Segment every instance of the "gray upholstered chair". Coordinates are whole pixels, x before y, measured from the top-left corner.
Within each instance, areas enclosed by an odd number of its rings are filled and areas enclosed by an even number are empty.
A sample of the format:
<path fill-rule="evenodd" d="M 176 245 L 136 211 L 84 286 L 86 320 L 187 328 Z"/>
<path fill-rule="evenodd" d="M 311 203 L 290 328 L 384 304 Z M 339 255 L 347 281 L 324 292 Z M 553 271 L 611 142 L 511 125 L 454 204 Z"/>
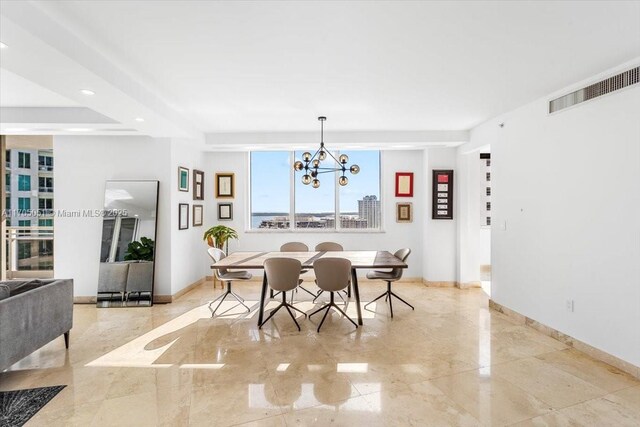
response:
<path fill-rule="evenodd" d="M 144 261 L 142 262 L 135 262 L 129 263 L 129 266 L 127 278 L 126 291 L 129 297 L 133 293 L 137 293 L 139 297 L 143 293 L 147 293 L 150 295 L 152 291 L 153 281 L 153 262 L 149 261 Z"/>
<path fill-rule="evenodd" d="M 338 243 L 334 242 L 323 242 L 315 245 L 315 251 L 321 252 L 324 251 L 342 251 L 344 250 L 343 246 Z M 344 291 L 347 296 L 351 297 L 351 287 L 350 282 L 346 292 Z M 322 290 L 319 290 L 313 301 L 314 303 L 317 299 L 323 292 Z M 345 304 L 346 303 L 340 294 L 338 294 Z"/>
<path fill-rule="evenodd" d="M 350 321 L 357 329 L 357 324 L 345 314 L 346 313 L 337 306 L 334 301 L 334 293 L 344 289 L 348 286 L 350 280 L 351 270 L 351 262 L 343 258 L 321 258 L 314 261 L 313 265 L 316 276 L 316 281 L 321 290 L 330 292 L 330 302 L 319 309 L 308 315 L 310 317 L 319 312 L 326 310 L 321 322 L 318 326 L 317 331 L 320 332 L 320 329 L 332 307 L 334 308 Z"/>
<path fill-rule="evenodd" d="M 309 250 L 308 246 L 301 242 L 289 242 L 284 244 L 280 248 L 280 252 L 308 252 Z M 314 297 L 317 295 L 315 294 L 304 287 L 300 285 L 298 287 Z M 304 269 L 299 273 L 303 274 L 310 270 Z M 272 288 L 271 295 L 272 299 L 277 293 L 275 295 Z M 293 292 L 291 299 L 293 302 Z"/>
<path fill-rule="evenodd" d="M 334 242 L 324 242 L 317 244 L 315 247 L 315 251 L 344 251 L 343 247 L 339 244 Z"/>
<path fill-rule="evenodd" d="M 101 262 L 99 267 L 98 290 L 98 294 L 111 294 L 110 299 L 115 293 L 120 294 L 120 299 L 124 302 L 126 291 L 129 267 L 129 263 L 115 263 Z"/>
<path fill-rule="evenodd" d="M 282 307 L 286 308 L 300 332 L 300 327 L 291 309 L 295 310 L 301 313 L 306 317 L 306 313 L 298 309 L 286 301 L 286 292 L 294 290 L 301 282 L 300 278 L 301 264 L 300 260 L 289 258 L 272 258 L 266 260 L 264 264 L 264 268 L 268 283 L 271 288 L 282 294 L 282 303 L 272 311 L 269 315 L 259 326 L 259 329 L 278 312 Z"/>
<path fill-rule="evenodd" d="M 233 297 L 250 312 L 250 308 L 244 304 L 244 299 L 231 290 L 231 285 L 233 281 L 251 280 L 252 274 L 247 271 L 230 271 L 227 269 L 214 269 L 215 275 L 222 284 L 226 282 L 227 288 L 226 292 L 209 303 L 209 308 L 212 312 L 212 318 L 215 314 L 215 313 L 227 296 L 231 295 Z M 221 250 L 217 248 L 209 248 L 208 253 L 214 262 L 214 263 L 218 262 L 226 257 L 226 254 Z M 220 299 L 218 304 L 214 310 L 211 309 L 212 304 Z"/>
<path fill-rule="evenodd" d="M 383 271 L 377 270 L 371 271 L 367 274 L 367 278 L 383 280 L 387 282 L 387 289 L 384 293 L 368 303 L 364 306 L 365 308 L 382 297 L 386 297 L 385 300 L 388 301 L 392 319 L 393 317 L 392 297 L 396 298 L 410 307 L 414 310 L 414 307 L 391 290 L 391 282 L 399 280 L 402 276 L 404 268 L 395 268 L 389 271 Z M 403 262 L 407 259 L 411 252 L 410 248 L 404 248 L 395 252 L 394 256 L 398 258 Z"/>

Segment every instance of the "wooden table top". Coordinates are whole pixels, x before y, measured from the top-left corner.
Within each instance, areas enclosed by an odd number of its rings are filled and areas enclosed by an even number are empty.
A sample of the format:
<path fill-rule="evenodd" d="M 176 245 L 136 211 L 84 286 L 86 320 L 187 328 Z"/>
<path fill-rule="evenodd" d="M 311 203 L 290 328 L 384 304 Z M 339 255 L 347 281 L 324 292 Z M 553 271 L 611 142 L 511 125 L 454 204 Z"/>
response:
<path fill-rule="evenodd" d="M 262 269 L 266 259 L 273 258 L 292 258 L 297 259 L 301 262 L 303 267 L 310 268 L 316 259 L 333 257 L 350 259 L 353 268 L 407 268 L 407 264 L 403 262 L 388 251 L 353 251 L 291 252 L 283 252 L 275 251 L 273 252 L 235 252 L 211 266 L 212 269 L 227 268 Z"/>

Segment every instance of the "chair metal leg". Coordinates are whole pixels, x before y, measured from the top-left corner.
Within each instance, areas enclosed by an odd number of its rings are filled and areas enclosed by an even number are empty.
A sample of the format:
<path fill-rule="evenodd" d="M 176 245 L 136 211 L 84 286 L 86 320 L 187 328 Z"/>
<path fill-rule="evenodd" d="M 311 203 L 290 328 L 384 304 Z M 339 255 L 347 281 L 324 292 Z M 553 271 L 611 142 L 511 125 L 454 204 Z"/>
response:
<path fill-rule="evenodd" d="M 410 307 L 414 310 L 415 310 L 414 306 L 410 304 L 402 298 L 398 296 L 398 295 L 391 291 L 390 294 L 394 297 L 398 299 L 402 302 Z"/>
<path fill-rule="evenodd" d="M 241 297 L 232 291 L 229 292 L 234 296 L 240 301 L 244 302 L 245 300 L 245 299 Z"/>
<path fill-rule="evenodd" d="M 316 301 L 319 297 L 324 291 L 320 290 L 319 290 L 316 295 L 312 301 L 312 303 L 315 303 Z"/>
<path fill-rule="evenodd" d="M 331 306 L 330 304 L 326 306 L 327 309 L 317 329 L 318 334 L 319 333 L 322 325 L 324 322 L 330 310 Z"/>
<path fill-rule="evenodd" d="M 303 314 L 305 318 L 307 317 L 307 313 L 306 313 L 303 311 L 299 309 L 292 305 L 289 305 L 290 308 L 297 311 L 302 314 Z"/>
<path fill-rule="evenodd" d="M 311 318 L 311 317 L 319 312 L 320 312 L 329 306 L 329 304 L 322 306 L 321 308 L 316 310 L 309 314 L 308 315 L 309 318 Z"/>
<path fill-rule="evenodd" d="M 392 319 L 393 317 L 393 310 L 392 303 L 392 299 L 390 296 L 389 297 L 388 300 L 389 305 L 390 309 L 390 313 Z M 388 293 L 388 295 L 389 295 L 391 294 Z"/>
<path fill-rule="evenodd" d="M 348 316 L 345 312 L 336 305 L 334 303 L 333 307 L 334 307 L 347 319 L 357 328 L 358 328 L 358 325 L 349 317 Z"/>
<path fill-rule="evenodd" d="M 244 300 L 234 293 L 230 291 L 229 290 L 229 294 L 233 296 L 239 303 L 247 309 L 247 312 L 250 312 L 250 308 L 246 305 L 244 304 Z"/>
<path fill-rule="evenodd" d="M 284 305 L 297 327 L 299 331 L 301 330 L 299 325 L 293 313 L 289 307 L 289 305 L 285 303 L 285 305 Z"/>
<path fill-rule="evenodd" d="M 282 304 L 280 305 L 274 309 L 272 311 L 266 319 L 259 325 L 259 329 L 269 320 L 281 309 L 283 305 Z"/>
<path fill-rule="evenodd" d="M 386 296 L 388 295 L 386 291 L 385 293 L 384 293 L 377 297 L 373 300 L 364 305 L 364 309 L 365 308 L 370 304 L 371 304 L 384 296 Z"/>

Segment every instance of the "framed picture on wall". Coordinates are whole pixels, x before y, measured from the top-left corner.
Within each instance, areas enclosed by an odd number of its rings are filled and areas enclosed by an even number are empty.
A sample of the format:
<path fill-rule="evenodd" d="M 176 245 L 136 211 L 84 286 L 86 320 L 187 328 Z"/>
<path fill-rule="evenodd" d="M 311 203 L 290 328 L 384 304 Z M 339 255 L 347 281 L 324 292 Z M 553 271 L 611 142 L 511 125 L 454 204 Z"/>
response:
<path fill-rule="evenodd" d="M 395 197 L 413 197 L 413 172 L 396 172 L 395 177 Z"/>
<path fill-rule="evenodd" d="M 189 204 L 180 203 L 179 206 L 179 230 L 189 229 Z"/>
<path fill-rule="evenodd" d="M 412 203 L 396 203 L 396 222 L 401 223 L 412 223 Z"/>
<path fill-rule="evenodd" d="M 205 172 L 193 169 L 193 200 L 204 200 L 204 173 Z"/>
<path fill-rule="evenodd" d="M 233 207 L 232 203 L 218 203 L 218 220 L 232 220 L 233 218 Z"/>
<path fill-rule="evenodd" d="M 216 189 L 216 198 L 234 198 L 234 173 L 216 173 L 215 177 Z"/>
<path fill-rule="evenodd" d="M 453 219 L 453 178 L 454 180 L 453 170 L 432 170 L 432 219 L 437 220 L 449 220 Z"/>
<path fill-rule="evenodd" d="M 203 205 L 193 205 L 193 218 L 192 223 L 194 227 L 203 225 Z"/>
<path fill-rule="evenodd" d="M 188 192 L 189 190 L 189 168 L 179 167 L 178 170 L 178 189 L 179 191 Z"/>

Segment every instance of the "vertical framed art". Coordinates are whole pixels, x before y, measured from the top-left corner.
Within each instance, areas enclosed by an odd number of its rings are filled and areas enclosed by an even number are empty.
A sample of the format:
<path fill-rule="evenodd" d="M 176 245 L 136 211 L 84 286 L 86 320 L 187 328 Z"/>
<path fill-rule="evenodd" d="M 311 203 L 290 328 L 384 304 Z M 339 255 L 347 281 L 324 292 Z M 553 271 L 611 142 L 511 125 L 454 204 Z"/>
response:
<path fill-rule="evenodd" d="M 396 222 L 401 223 L 412 223 L 412 203 L 396 203 Z"/>
<path fill-rule="evenodd" d="M 432 219 L 442 219 L 449 220 L 453 219 L 453 170 L 432 170 Z"/>
<path fill-rule="evenodd" d="M 193 169 L 193 200 L 204 200 L 204 173 L 205 172 Z"/>
<path fill-rule="evenodd" d="M 189 169 L 184 167 L 178 167 L 178 189 L 179 191 L 188 192 L 189 190 Z"/>
<path fill-rule="evenodd" d="M 180 203 L 179 206 L 179 214 L 178 218 L 179 222 L 178 227 L 179 230 L 184 230 L 189 228 L 189 205 L 184 203 Z"/>
<path fill-rule="evenodd" d="M 234 198 L 234 173 L 216 173 L 215 177 L 216 189 L 216 198 Z"/>
<path fill-rule="evenodd" d="M 413 197 L 413 181 L 414 177 L 412 172 L 396 172 L 395 177 L 395 197 Z"/>
<path fill-rule="evenodd" d="M 202 226 L 203 224 L 203 205 L 193 205 L 192 210 L 193 208 L 192 223 L 193 227 Z"/>
<path fill-rule="evenodd" d="M 232 220 L 233 218 L 233 207 L 232 203 L 218 203 L 218 220 Z"/>

